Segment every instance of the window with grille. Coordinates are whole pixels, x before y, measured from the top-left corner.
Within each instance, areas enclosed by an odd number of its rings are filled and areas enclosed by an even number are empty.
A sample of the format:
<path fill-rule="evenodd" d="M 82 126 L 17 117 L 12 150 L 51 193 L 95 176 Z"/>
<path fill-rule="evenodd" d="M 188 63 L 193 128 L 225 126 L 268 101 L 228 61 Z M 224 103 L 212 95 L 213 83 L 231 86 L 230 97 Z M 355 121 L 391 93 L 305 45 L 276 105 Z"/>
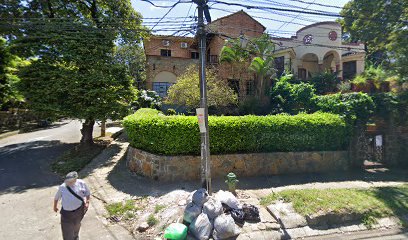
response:
<path fill-rule="evenodd" d="M 283 75 L 284 69 L 285 71 L 284 60 L 284 56 L 280 56 L 282 57 L 278 57 L 274 59 L 275 67 L 276 71 L 276 75 L 278 78 Z"/>
<path fill-rule="evenodd" d="M 246 82 L 246 95 L 251 96 L 255 95 L 255 84 L 253 80 L 250 80 Z"/>
<path fill-rule="evenodd" d="M 351 79 L 355 76 L 357 71 L 356 68 L 356 61 L 350 61 L 348 62 L 344 62 L 343 65 L 343 79 Z"/>
<path fill-rule="evenodd" d="M 194 59 L 199 59 L 199 53 L 197 52 L 191 52 L 191 58 Z"/>
<path fill-rule="evenodd" d="M 171 50 L 165 49 L 161 49 L 160 54 L 161 52 L 161 56 L 167 57 L 171 57 Z"/>
<path fill-rule="evenodd" d="M 167 96 L 168 89 L 173 85 L 172 83 L 164 82 L 153 82 L 153 91 L 154 91 L 162 98 Z"/>
<path fill-rule="evenodd" d="M 302 80 L 306 80 L 307 76 L 307 72 L 306 69 L 302 68 L 299 68 L 298 71 L 298 78 Z"/>
<path fill-rule="evenodd" d="M 240 93 L 240 91 L 239 80 L 231 79 L 229 80 L 228 81 L 228 85 L 232 90 L 233 88 L 233 91 L 239 95 Z"/>

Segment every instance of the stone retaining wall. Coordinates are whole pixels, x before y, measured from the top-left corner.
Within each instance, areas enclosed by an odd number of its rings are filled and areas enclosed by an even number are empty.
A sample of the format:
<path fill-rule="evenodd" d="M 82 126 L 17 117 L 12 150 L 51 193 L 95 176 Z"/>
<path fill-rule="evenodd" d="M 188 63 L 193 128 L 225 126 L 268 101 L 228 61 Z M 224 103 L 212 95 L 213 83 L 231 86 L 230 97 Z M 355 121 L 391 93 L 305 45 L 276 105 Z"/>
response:
<path fill-rule="evenodd" d="M 225 177 L 229 172 L 233 172 L 240 177 L 247 176 L 274 175 L 292 173 L 307 173 L 318 172 L 339 171 L 348 169 L 349 163 L 348 151 L 325 151 L 323 152 L 286 152 L 264 153 L 242 154 L 211 155 L 212 167 L 212 175 L 214 178 Z M 153 179 L 166 181 L 187 180 L 195 180 L 200 178 L 200 156 L 164 156 L 152 154 L 129 146 L 127 157 L 128 168 L 133 172 Z"/>

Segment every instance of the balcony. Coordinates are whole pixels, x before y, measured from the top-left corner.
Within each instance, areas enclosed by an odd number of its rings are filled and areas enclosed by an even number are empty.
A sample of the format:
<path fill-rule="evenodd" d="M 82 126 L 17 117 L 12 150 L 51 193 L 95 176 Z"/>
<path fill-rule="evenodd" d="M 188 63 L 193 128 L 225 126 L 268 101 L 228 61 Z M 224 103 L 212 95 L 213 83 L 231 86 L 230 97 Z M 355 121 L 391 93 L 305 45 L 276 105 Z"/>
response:
<path fill-rule="evenodd" d="M 218 55 L 207 55 L 207 64 L 212 65 L 218 65 L 219 63 L 219 59 Z"/>

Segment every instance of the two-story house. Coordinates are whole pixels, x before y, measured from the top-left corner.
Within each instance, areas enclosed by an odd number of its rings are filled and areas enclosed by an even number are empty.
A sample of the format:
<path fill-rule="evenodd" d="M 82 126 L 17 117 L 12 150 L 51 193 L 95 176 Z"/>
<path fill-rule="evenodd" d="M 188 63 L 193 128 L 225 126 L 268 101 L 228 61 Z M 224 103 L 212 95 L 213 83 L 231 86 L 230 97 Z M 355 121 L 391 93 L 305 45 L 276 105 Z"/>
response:
<path fill-rule="evenodd" d="M 360 43 L 349 45 L 341 42 L 341 26 L 335 22 L 322 22 L 303 27 L 292 38 L 270 38 L 276 43 L 275 58 L 275 67 L 279 76 L 285 70 L 296 74 L 299 78 L 307 80 L 317 73 L 324 71 L 337 72 L 339 78 L 347 79 L 364 71 L 364 45 Z M 229 85 L 238 93 L 241 98 L 253 94 L 254 84 L 253 86 L 254 73 L 246 71 L 237 72 L 227 64 L 219 62 L 219 55 L 227 39 L 234 38 L 243 38 L 249 40 L 261 36 L 267 29 L 243 10 L 230 15 L 220 18 L 207 25 L 208 36 L 206 57 L 208 65 L 213 67 L 217 70 L 220 81 L 228 81 Z M 198 63 L 199 56 L 198 49 L 198 44 L 195 38 L 157 35 L 153 35 L 149 39 L 144 41 L 144 46 L 147 62 L 147 75 L 146 88 L 156 91 L 160 96 L 165 97 L 169 87 L 177 81 L 177 77 L 181 75 L 189 65 Z"/>

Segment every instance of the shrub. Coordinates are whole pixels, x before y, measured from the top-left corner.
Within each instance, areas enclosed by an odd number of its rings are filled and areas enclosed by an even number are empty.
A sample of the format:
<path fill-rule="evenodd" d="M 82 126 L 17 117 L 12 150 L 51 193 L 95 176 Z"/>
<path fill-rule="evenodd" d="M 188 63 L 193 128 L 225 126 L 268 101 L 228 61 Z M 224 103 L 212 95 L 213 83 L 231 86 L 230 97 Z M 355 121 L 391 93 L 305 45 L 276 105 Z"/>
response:
<path fill-rule="evenodd" d="M 211 116 L 209 120 L 210 136 L 211 141 L 210 147 L 213 154 L 270 152 L 281 151 L 316 151 L 345 149 L 348 143 L 350 134 L 350 128 L 340 116 L 328 113 L 315 113 L 313 114 L 299 114 L 295 116 L 286 115 L 264 116 L 249 115 L 245 116 L 223 116 L 219 117 Z M 141 109 L 134 114 L 126 117 L 123 122 L 126 131 L 129 137 L 132 146 L 153 153 L 169 155 L 200 154 L 200 135 L 196 116 L 168 116 L 160 115 L 158 111 Z"/>
<path fill-rule="evenodd" d="M 142 91 L 138 91 L 136 95 L 137 99 L 136 101 L 131 104 L 132 109 L 135 110 L 142 108 L 153 108 L 157 109 L 160 108 L 161 104 L 161 99 L 159 95 L 154 91 L 150 90 L 140 90 Z"/>
<path fill-rule="evenodd" d="M 352 93 L 340 94 L 340 93 L 315 97 L 316 110 L 338 114 L 347 117 L 348 120 L 355 121 L 362 123 L 366 122 L 370 117 L 374 111 L 375 107 L 373 100 L 370 96 L 364 93 L 358 92 L 360 93 Z"/>
<path fill-rule="evenodd" d="M 174 109 L 170 108 L 168 110 L 167 108 L 166 114 L 169 115 L 176 115 L 176 111 Z"/>
<path fill-rule="evenodd" d="M 340 82 L 340 81 L 337 77 L 337 73 L 325 72 L 324 73 L 320 73 L 312 77 L 310 81 L 316 90 L 317 94 L 323 94 L 333 92 L 336 90 L 337 86 Z"/>
<path fill-rule="evenodd" d="M 345 93 L 350 92 L 351 88 L 351 83 L 348 81 L 345 81 L 341 82 L 341 83 L 337 85 L 338 90 L 342 93 Z"/>
<path fill-rule="evenodd" d="M 385 71 L 381 66 L 377 66 L 371 65 L 361 74 L 356 76 L 351 82 L 355 85 L 357 86 L 357 90 L 361 89 L 367 92 L 381 92 L 388 91 L 389 89 L 389 81 L 394 80 L 396 79 L 391 76 L 396 76 L 389 72 Z"/>
<path fill-rule="evenodd" d="M 314 87 L 310 84 L 306 83 L 302 83 L 294 84 L 290 82 L 290 78 L 287 78 L 287 76 L 284 76 L 274 85 L 271 91 L 272 107 L 273 107 L 272 112 L 275 113 L 281 113 L 283 112 L 293 114 L 301 112 L 307 112 L 312 109 L 314 104 L 312 100 L 315 96 L 315 91 Z"/>
<path fill-rule="evenodd" d="M 397 109 L 398 105 L 398 95 L 391 93 L 378 93 L 372 95 L 373 100 L 375 104 L 375 115 L 382 118 L 386 119 L 394 115 Z"/>

